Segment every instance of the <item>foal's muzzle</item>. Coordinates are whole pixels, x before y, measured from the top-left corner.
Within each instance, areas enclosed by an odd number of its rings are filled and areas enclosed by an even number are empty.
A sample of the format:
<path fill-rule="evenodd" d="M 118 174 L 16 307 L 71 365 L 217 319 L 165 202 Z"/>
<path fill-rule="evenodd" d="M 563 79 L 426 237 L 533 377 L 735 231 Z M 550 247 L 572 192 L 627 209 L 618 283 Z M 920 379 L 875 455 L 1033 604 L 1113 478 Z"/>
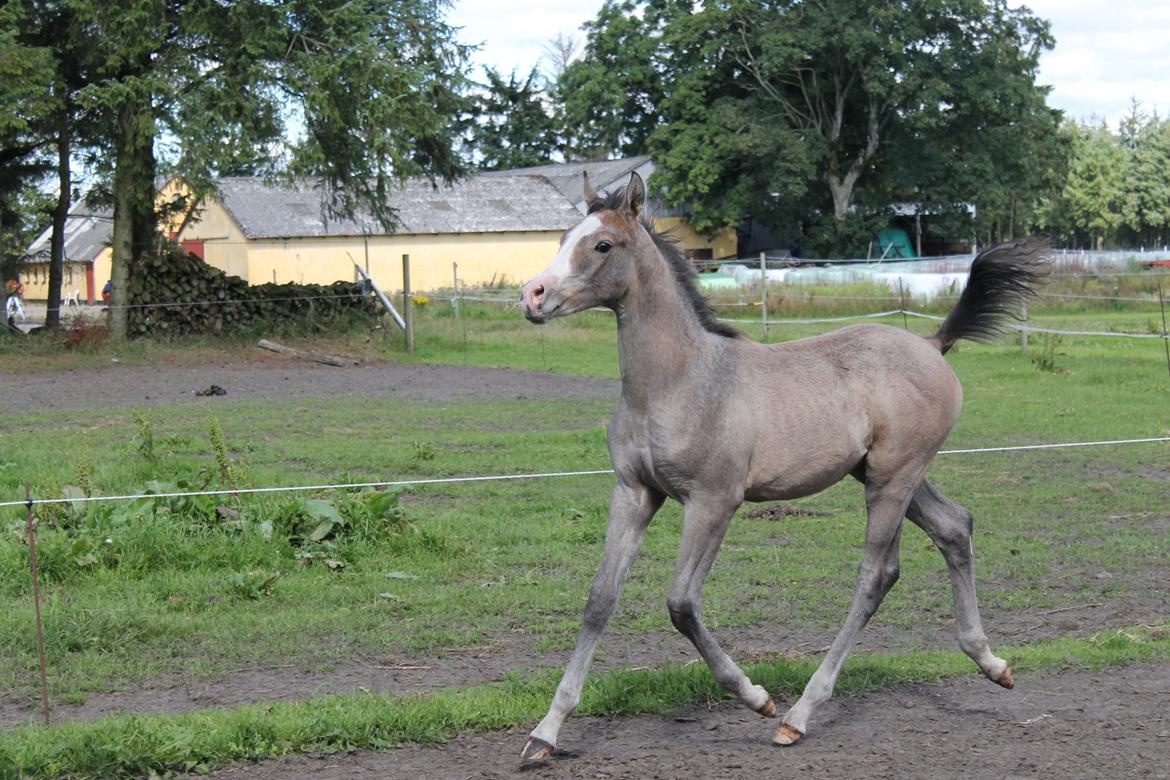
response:
<path fill-rule="evenodd" d="M 544 324 L 549 318 L 551 311 L 545 311 L 544 306 L 548 289 L 556 279 L 548 274 L 543 274 L 530 281 L 522 287 L 520 301 L 525 317 L 531 322 L 538 324 Z"/>

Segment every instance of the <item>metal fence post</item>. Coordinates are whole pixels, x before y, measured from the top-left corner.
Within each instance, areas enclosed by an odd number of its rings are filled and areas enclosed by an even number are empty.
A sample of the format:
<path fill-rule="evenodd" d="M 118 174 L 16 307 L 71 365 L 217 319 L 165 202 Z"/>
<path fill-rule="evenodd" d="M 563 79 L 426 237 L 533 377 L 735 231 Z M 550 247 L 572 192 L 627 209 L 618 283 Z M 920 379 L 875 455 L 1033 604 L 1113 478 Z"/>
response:
<path fill-rule="evenodd" d="M 414 337 L 412 307 L 412 302 L 409 254 L 403 254 L 402 258 L 403 266 L 403 287 L 405 332 L 406 353 L 414 353 Z"/>

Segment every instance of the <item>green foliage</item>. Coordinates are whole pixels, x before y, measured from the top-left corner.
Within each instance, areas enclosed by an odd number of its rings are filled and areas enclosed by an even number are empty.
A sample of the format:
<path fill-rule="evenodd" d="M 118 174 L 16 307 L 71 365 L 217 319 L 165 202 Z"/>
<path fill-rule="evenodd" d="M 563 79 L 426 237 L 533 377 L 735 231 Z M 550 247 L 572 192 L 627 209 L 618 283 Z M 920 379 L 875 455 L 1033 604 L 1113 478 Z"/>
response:
<path fill-rule="evenodd" d="M 663 166 L 654 186 L 670 206 L 687 206 L 699 231 L 736 225 L 747 213 L 819 252 L 856 253 L 863 225 L 850 223 L 853 206 L 875 216 L 891 202 L 910 201 L 954 211 L 953 220 L 970 219 L 954 205 L 973 201 L 1015 214 L 1019 200 L 1031 199 L 1048 184 L 1057 114 L 1044 106 L 1045 90 L 1035 84 L 1039 53 L 1053 44 L 1047 25 L 1025 8 L 1011 9 L 1004 0 L 975 4 L 957 0 L 918 0 L 912 3 L 780 0 L 680 3 L 669 0 L 610 0 L 589 25 L 585 55 L 566 69 L 559 85 L 569 126 L 583 129 L 582 155 L 652 152 Z"/>
<path fill-rule="evenodd" d="M 40 38 L 37 18 L 31 2 L 6 2 L 0 9 L 0 108 L 0 195 L 0 283 L 17 275 L 19 256 L 44 226 L 51 200 L 37 188 L 43 177 L 52 169 L 51 152 L 52 127 L 60 104 L 57 64 L 52 52 Z M 0 291 L 0 299 L 6 298 L 6 291 Z"/>
<path fill-rule="evenodd" d="M 480 85 L 481 92 L 473 98 L 475 116 L 470 128 L 466 143 L 482 170 L 497 170 L 527 167 L 549 162 L 557 149 L 558 141 L 553 117 L 545 108 L 546 102 L 537 81 L 540 73 L 534 68 L 523 81 L 518 81 L 514 71 L 506 79 L 492 68 L 485 68 L 486 84 Z"/>
<path fill-rule="evenodd" d="M 218 421 L 213 413 L 209 412 L 208 417 L 208 436 L 216 466 L 218 482 L 221 486 L 235 488 L 239 487 L 240 467 L 231 459 L 225 437 Z"/>
<path fill-rule="evenodd" d="M 1170 240 L 1170 188 L 1165 173 L 1170 166 L 1170 120 L 1144 114 L 1136 101 L 1116 133 L 1103 123 L 1068 122 L 1060 130 L 1069 147 L 1068 171 L 1041 213 L 1041 226 L 1068 245 L 1095 248 L 1110 246 L 1159 246 Z"/>
<path fill-rule="evenodd" d="M 1123 223 L 1123 185 L 1127 161 L 1125 152 L 1118 140 L 1103 124 L 1090 125 L 1073 122 L 1063 128 L 1071 140 L 1069 169 L 1063 188 L 1049 218 L 1049 222 L 1053 227 L 1060 226 L 1085 239 L 1094 248 L 1101 248 L 1107 235 L 1113 235 Z"/>
<path fill-rule="evenodd" d="M 558 79 L 556 91 L 562 102 L 567 140 L 566 156 L 575 159 L 606 159 L 610 154 L 635 155 L 647 153 L 650 136 L 663 117 L 662 108 L 671 78 L 661 49 L 667 44 L 664 35 L 671 22 L 691 6 L 673 0 L 654 0 L 644 3 L 637 0 L 606 0 L 595 19 L 584 24 L 587 35 L 584 55 L 568 65 Z"/>
<path fill-rule="evenodd" d="M 136 434 L 134 440 L 138 454 L 148 461 L 154 461 L 156 457 L 154 435 L 154 427 L 153 418 L 150 412 L 142 412 L 135 410 L 131 415 L 136 427 Z"/>
<path fill-rule="evenodd" d="M 78 109 L 94 129 L 92 165 L 114 202 L 111 332 L 115 339 L 125 338 L 130 265 L 156 244 L 155 182 L 159 167 L 155 141 L 166 138 L 164 163 L 176 163 L 197 196 L 208 192 L 213 176 L 240 172 L 315 178 L 326 195 L 327 217 L 351 216 L 360 211 L 392 229 L 397 218 L 388 204 L 388 191 L 412 175 L 448 180 L 461 174 L 465 166 L 455 150 L 467 49 L 455 42 L 454 30 L 442 20 L 444 2 L 359 3 L 336 0 L 318 2 L 246 0 L 229 4 L 135 0 L 119 3 L 70 0 L 71 34 L 55 43 L 51 53 L 63 62 L 72 51 L 86 52 L 85 79 L 74 92 Z"/>
<path fill-rule="evenodd" d="M 1032 352 L 1032 362 L 1038 370 L 1051 373 L 1056 373 L 1060 372 L 1056 362 L 1057 352 L 1061 340 L 1059 335 L 1046 333 L 1040 335 L 1040 350 Z"/>
<path fill-rule="evenodd" d="M 1070 122 L 1061 127 L 1062 136 L 1068 139 L 1069 157 L 1067 174 L 1042 214 L 1042 227 L 1072 246 L 1099 248 L 1110 246 L 1158 246 L 1170 240 L 1170 189 L 1164 173 L 1170 166 L 1170 120 L 1145 115 L 1136 101 L 1117 133 L 1105 125 Z"/>
<path fill-rule="evenodd" d="M 81 494 L 88 497 L 93 495 L 93 486 L 92 482 L 93 470 L 92 458 L 90 453 L 87 451 L 82 453 L 75 463 L 75 472 L 74 479 Z"/>
<path fill-rule="evenodd" d="M 271 573 L 260 571 L 250 571 L 246 572 L 234 572 L 229 575 L 229 582 L 233 594 L 239 598 L 251 600 L 257 600 L 263 597 L 272 595 L 275 591 L 275 584 L 281 575 L 277 573 Z"/>
<path fill-rule="evenodd" d="M 1121 131 L 1123 145 L 1130 154 L 1122 206 L 1128 245 L 1164 245 L 1170 238 L 1170 182 L 1165 173 L 1170 167 L 1170 120 L 1156 116 L 1150 117 L 1143 115 L 1136 104 L 1131 113 L 1123 123 Z"/>

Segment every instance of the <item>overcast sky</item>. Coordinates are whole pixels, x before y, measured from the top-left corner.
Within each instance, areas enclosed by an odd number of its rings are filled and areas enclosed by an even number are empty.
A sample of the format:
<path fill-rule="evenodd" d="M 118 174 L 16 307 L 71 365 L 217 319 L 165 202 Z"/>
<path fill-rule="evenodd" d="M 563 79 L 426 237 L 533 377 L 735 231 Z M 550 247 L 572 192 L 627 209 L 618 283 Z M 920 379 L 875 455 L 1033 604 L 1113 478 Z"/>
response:
<path fill-rule="evenodd" d="M 1076 118 L 1104 117 L 1114 125 L 1129 107 L 1131 97 L 1136 97 L 1148 112 L 1156 108 L 1162 117 L 1170 113 L 1170 2 L 1159 0 L 1030 0 L 1026 4 L 1039 15 L 1051 22 L 1057 48 L 1043 56 L 1039 81 L 1054 87 L 1048 103 Z M 462 42 L 482 45 L 475 62 L 491 65 L 505 73 L 515 70 L 522 76 L 540 61 L 543 46 L 558 33 L 572 34 L 583 40 L 579 25 L 595 16 L 602 0 L 456 0 L 447 17 L 453 25 L 462 27 Z"/>

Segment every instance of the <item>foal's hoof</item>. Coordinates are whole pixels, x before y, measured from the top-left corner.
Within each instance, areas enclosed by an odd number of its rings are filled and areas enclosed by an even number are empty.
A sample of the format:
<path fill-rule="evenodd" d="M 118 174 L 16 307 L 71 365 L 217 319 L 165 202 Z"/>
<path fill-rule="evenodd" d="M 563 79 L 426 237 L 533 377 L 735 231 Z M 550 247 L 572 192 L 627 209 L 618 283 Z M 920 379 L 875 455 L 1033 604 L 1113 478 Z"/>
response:
<path fill-rule="evenodd" d="M 1006 667 L 998 679 L 992 680 L 996 683 L 1006 689 L 1012 689 L 1014 686 L 1014 678 L 1013 673 L 1010 667 Z"/>
<path fill-rule="evenodd" d="M 527 763 L 532 763 L 542 761 L 549 757 L 554 753 L 555 749 L 554 745 L 535 737 L 530 737 L 525 746 L 522 752 L 522 760 Z"/>
<path fill-rule="evenodd" d="M 768 718 L 774 718 L 777 714 L 777 708 L 774 700 L 769 697 L 763 706 L 756 711 L 762 716 Z"/>
<path fill-rule="evenodd" d="M 778 728 L 773 738 L 773 743 L 782 746 L 789 746 L 798 742 L 804 734 L 792 726 L 783 722 Z"/>

